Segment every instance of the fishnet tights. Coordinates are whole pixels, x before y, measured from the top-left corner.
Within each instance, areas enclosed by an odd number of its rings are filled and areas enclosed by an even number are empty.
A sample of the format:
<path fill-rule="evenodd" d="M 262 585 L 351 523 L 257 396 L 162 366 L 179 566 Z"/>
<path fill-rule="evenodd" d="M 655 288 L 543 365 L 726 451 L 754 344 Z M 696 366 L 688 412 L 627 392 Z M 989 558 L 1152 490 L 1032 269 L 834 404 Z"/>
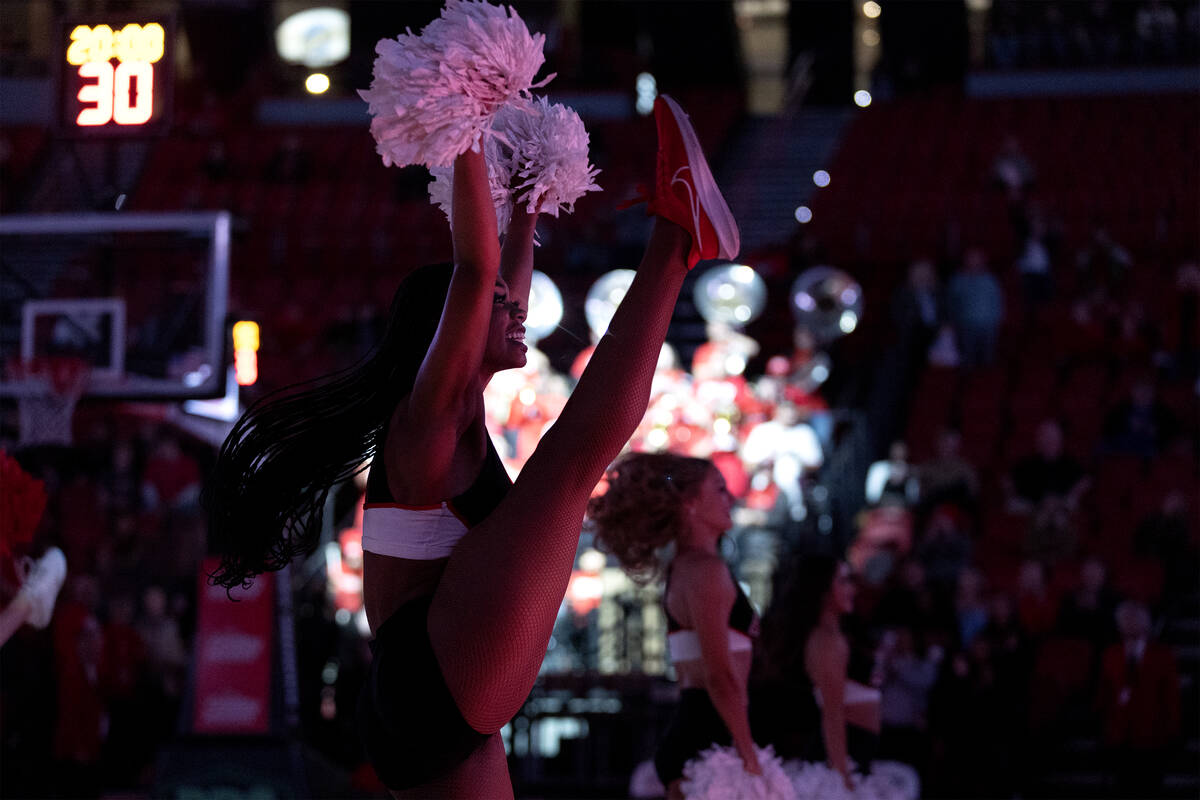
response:
<path fill-rule="evenodd" d="M 516 714 L 533 686 L 571 573 L 587 499 L 605 470 L 626 443 L 645 413 L 655 368 L 684 276 L 689 237 L 682 229 L 659 218 L 635 278 L 558 420 L 543 438 L 502 503 L 459 541 L 440 581 L 429 614 L 429 635 L 446 681 L 465 719 L 479 732 L 496 732 Z"/>

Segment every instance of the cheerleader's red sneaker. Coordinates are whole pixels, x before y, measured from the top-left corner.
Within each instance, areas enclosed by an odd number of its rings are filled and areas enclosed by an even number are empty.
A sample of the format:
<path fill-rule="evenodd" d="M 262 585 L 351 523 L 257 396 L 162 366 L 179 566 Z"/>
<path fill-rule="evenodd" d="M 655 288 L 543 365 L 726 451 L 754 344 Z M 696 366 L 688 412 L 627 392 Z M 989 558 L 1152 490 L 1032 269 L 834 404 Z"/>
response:
<path fill-rule="evenodd" d="M 648 214 L 664 218 L 679 225 L 689 232 L 692 238 L 688 261 L 689 270 L 700 260 L 719 258 L 733 259 L 741 246 L 737 224 L 717 186 L 686 112 L 669 96 L 661 95 L 655 101 L 654 110 L 658 139 L 654 190 L 647 194 Z"/>

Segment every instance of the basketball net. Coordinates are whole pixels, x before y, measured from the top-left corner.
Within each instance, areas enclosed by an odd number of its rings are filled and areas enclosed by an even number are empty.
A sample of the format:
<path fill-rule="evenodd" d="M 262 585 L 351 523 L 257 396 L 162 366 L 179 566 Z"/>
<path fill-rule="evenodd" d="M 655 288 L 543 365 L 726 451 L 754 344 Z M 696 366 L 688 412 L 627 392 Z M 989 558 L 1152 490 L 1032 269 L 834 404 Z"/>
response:
<path fill-rule="evenodd" d="M 78 357 L 50 356 L 15 362 L 10 365 L 11 380 L 25 382 L 29 390 L 17 395 L 19 447 L 50 445 L 70 446 L 72 442 L 72 421 L 75 408 L 90 379 L 91 368 L 88 362 Z"/>

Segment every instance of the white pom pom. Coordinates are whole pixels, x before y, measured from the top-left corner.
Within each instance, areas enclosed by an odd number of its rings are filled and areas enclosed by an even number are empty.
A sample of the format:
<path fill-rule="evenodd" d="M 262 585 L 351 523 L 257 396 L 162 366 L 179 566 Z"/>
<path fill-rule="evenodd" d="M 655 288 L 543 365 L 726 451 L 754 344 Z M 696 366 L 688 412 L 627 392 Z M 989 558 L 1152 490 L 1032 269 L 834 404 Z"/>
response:
<path fill-rule="evenodd" d="M 372 115 L 371 130 L 385 165 L 423 164 L 430 167 L 449 165 L 456 156 L 473 147 L 490 126 L 494 114 L 509 101 L 533 87 L 532 79 L 543 63 L 544 35 L 532 35 L 512 8 L 491 5 L 484 0 L 448 0 L 441 16 L 428 24 L 418 36 L 408 32 L 393 39 L 378 42 L 371 88 L 360 92 Z"/>
<path fill-rule="evenodd" d="M 874 762 L 870 775 L 864 776 L 854 773 L 853 778 L 855 786 L 853 791 L 846 789 L 841 774 L 824 764 L 790 760 L 783 765 L 783 769 L 793 784 L 798 800 L 918 800 L 920 789 L 920 778 L 912 767 L 898 762 Z"/>
<path fill-rule="evenodd" d="M 741 758 L 732 747 L 714 746 L 688 762 L 684 768 L 684 777 L 681 787 L 687 800 L 796 800 L 795 790 L 779 759 L 770 747 L 757 749 L 758 759 L 763 774 L 757 776 L 746 772 Z"/>
<path fill-rule="evenodd" d="M 512 194 L 509 188 L 511 181 L 511 160 L 501 157 L 499 144 L 490 137 L 485 144 L 485 160 L 487 167 L 490 192 L 497 218 L 497 230 L 501 233 L 507 230 L 513 207 Z M 431 168 L 430 172 L 433 178 L 428 187 L 430 200 L 441 209 L 453 228 L 452 205 L 453 177 L 453 166 Z"/>
<path fill-rule="evenodd" d="M 515 188 L 517 203 L 534 211 L 557 217 L 560 210 L 572 213 L 575 201 L 586 192 L 601 190 L 593 180 L 600 172 L 588 162 L 589 137 L 579 115 L 572 109 L 560 104 L 550 104 L 546 98 L 540 96 L 531 103 L 515 103 L 501 109 L 496 116 L 495 127 L 511 148 L 512 172 L 523 181 Z"/>

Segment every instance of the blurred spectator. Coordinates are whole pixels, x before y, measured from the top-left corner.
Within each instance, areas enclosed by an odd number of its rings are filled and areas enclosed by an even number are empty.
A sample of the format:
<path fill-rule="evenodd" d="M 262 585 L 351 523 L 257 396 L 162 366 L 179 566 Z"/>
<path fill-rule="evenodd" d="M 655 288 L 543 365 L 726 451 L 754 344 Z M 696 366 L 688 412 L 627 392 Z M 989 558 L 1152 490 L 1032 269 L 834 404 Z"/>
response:
<path fill-rule="evenodd" d="M 988 270 L 985 254 L 979 248 L 971 248 L 966 253 L 962 269 L 951 278 L 947 290 L 947 314 L 955 329 L 962 366 L 969 368 L 986 366 L 993 362 L 1000 325 L 1005 315 L 1005 302 L 1000 284 Z"/>
<path fill-rule="evenodd" d="M 159 431 L 146 464 L 142 487 L 143 497 L 148 508 L 185 509 L 194 507 L 198 502 L 201 485 L 201 472 L 195 460 L 183 452 L 176 434 L 164 429 Z"/>
<path fill-rule="evenodd" d="M 901 626 L 885 634 L 882 663 L 881 709 L 882 725 L 879 747 L 879 757 L 893 759 L 915 766 L 920 774 L 925 772 L 928 759 L 928 710 L 929 694 L 937 678 L 943 654 L 940 646 L 932 646 L 924 654 L 917 652 L 913 629 Z"/>
<path fill-rule="evenodd" d="M 1148 608 L 1139 602 L 1125 601 L 1116 610 L 1116 623 L 1122 640 L 1110 646 L 1103 654 L 1097 704 L 1102 726 L 1103 743 L 1109 752 L 1110 763 L 1115 773 L 1116 792 L 1119 797 L 1160 797 L 1166 756 L 1180 729 L 1180 678 L 1174 653 L 1169 647 L 1152 639 L 1151 618 Z"/>
<path fill-rule="evenodd" d="M 1038 208 L 1027 208 L 1017 213 L 1017 225 L 1020 249 L 1014 264 L 1020 277 L 1024 306 L 1025 323 L 1027 327 L 1034 320 L 1034 314 L 1054 297 L 1054 274 L 1053 255 L 1055 247 L 1049 225 L 1043 213 Z"/>
<path fill-rule="evenodd" d="M 959 577 L 971 562 L 972 542 L 965 529 L 965 516 L 953 506 L 943 505 L 938 507 L 931 513 L 922 537 L 915 550 L 916 556 L 924 567 L 925 575 L 935 590 L 944 595 L 957 585 Z"/>
<path fill-rule="evenodd" d="M 1058 631 L 1065 636 L 1086 639 L 1099 649 L 1114 640 L 1116 632 L 1113 617 L 1116 605 L 1116 594 L 1109 586 L 1107 568 L 1100 558 L 1093 556 L 1084 560 L 1080 568 L 1078 586 L 1064 598 L 1061 604 L 1057 625 Z"/>
<path fill-rule="evenodd" d="M 887 626 L 908 627 L 926 634 L 928 626 L 939 624 L 938 610 L 935 606 L 935 599 L 927 584 L 924 566 L 916 558 L 909 558 L 900 562 L 889 577 L 889 582 L 876 607 L 876 623 Z"/>
<path fill-rule="evenodd" d="M 1158 398 L 1154 380 L 1143 376 L 1134 383 L 1128 396 L 1109 410 L 1105 417 L 1103 446 L 1106 450 L 1140 456 L 1149 459 L 1162 452 L 1174 437 L 1178 429 L 1178 421 L 1169 407 Z"/>
<path fill-rule="evenodd" d="M 104 646 L 101 664 L 101 676 L 109 708 L 109 726 L 104 755 L 107 786 L 131 786 L 136 784 L 138 770 L 147 754 L 145 750 L 146 733 L 142 724 L 144 713 L 141 691 L 146 660 L 145 646 L 133 623 L 135 607 L 133 597 L 127 593 L 116 594 L 109 602 L 107 618 L 103 629 Z"/>
<path fill-rule="evenodd" d="M 1200 268 L 1195 261 L 1187 261 L 1180 265 L 1175 275 L 1175 285 L 1178 308 L 1178 340 L 1175 344 L 1176 373 L 1181 381 L 1200 381 L 1200 295 Z"/>
<path fill-rule="evenodd" d="M 108 725 L 107 711 L 101 679 L 101 662 L 104 645 L 103 632 L 95 617 L 89 615 L 82 620 L 75 634 L 74 645 L 66 659 L 59 662 L 58 701 L 54 753 L 58 763 L 56 777 L 61 797 L 97 797 L 102 787 L 101 750 Z"/>
<path fill-rule="evenodd" d="M 796 406 L 786 401 L 777 405 L 771 419 L 754 427 L 741 447 L 740 455 L 749 473 L 769 471 L 772 479 L 787 504 L 791 520 L 803 520 L 807 513 L 804 501 L 802 482 L 805 474 L 819 468 L 823 462 L 822 447 L 812 427 L 800 421 Z"/>
<path fill-rule="evenodd" d="M 1157 559 L 1164 568 L 1164 599 L 1169 609 L 1194 594 L 1200 587 L 1200 551 L 1197 547 L 1194 515 L 1183 492 L 1178 490 L 1170 490 L 1164 495 L 1160 508 L 1147 516 L 1138 524 L 1134 537 L 1134 553 Z"/>
<path fill-rule="evenodd" d="M 1162 0 L 1148 0 L 1140 5 L 1135 18 L 1136 42 L 1136 51 L 1140 60 L 1157 62 L 1170 60 L 1175 57 L 1178 47 L 1178 18 L 1174 9 Z"/>
<path fill-rule="evenodd" d="M 979 478 L 977 470 L 961 453 L 961 432 L 952 428 L 943 428 L 938 434 L 935 455 L 918 466 L 917 474 L 922 506 L 929 508 L 948 503 L 968 512 L 975 508 L 979 492 Z"/>
<path fill-rule="evenodd" d="M 936 273 L 932 261 L 924 258 L 914 261 L 909 268 L 906 282 L 897 289 L 892 298 L 891 306 L 892 318 L 899 333 L 902 351 L 917 365 L 922 364 L 935 335 L 941 320 L 939 289 Z"/>
<path fill-rule="evenodd" d="M 264 175 L 267 180 L 274 183 L 289 183 L 298 184 L 306 182 L 312 174 L 312 156 L 303 146 L 299 137 L 293 133 L 289 133 L 283 138 L 267 164 Z"/>
<path fill-rule="evenodd" d="M 1082 286 L 1101 284 L 1111 288 L 1121 287 L 1126 282 L 1133 265 L 1133 260 L 1128 250 L 1113 240 L 1106 227 L 1098 224 L 1093 226 L 1088 246 L 1079 252 L 1077 258 L 1078 280 Z"/>
<path fill-rule="evenodd" d="M 898 441 L 890 446 L 887 459 L 875 462 L 868 468 L 865 487 L 865 497 L 868 505 L 891 505 L 907 507 L 915 506 L 920 496 L 920 489 L 916 473 L 909 461 L 907 445 Z"/>
<path fill-rule="evenodd" d="M 1032 185 L 1035 179 L 1035 169 L 1016 136 L 1008 134 L 1004 139 L 1000 150 L 992 164 L 992 175 L 997 184 L 1003 188 L 1010 202 L 1020 202 L 1024 197 L 1026 192 Z"/>
<path fill-rule="evenodd" d="M 1009 510 L 1015 513 L 1034 513 L 1048 500 L 1058 500 L 1065 504 L 1066 510 L 1070 511 L 1077 507 L 1079 500 L 1091 483 L 1077 461 L 1063 451 L 1063 431 L 1055 420 L 1044 420 L 1038 428 L 1036 435 L 1035 452 L 1021 459 L 1015 464 L 1006 480 Z"/>
<path fill-rule="evenodd" d="M 984 576 L 976 569 L 972 567 L 964 570 L 959 574 L 956 592 L 955 605 L 958 638 L 963 648 L 969 648 L 973 641 L 987 626 L 989 618 L 989 610 L 984 594 Z"/>
<path fill-rule="evenodd" d="M 1054 628 L 1058 611 L 1055 599 L 1051 593 L 1047 578 L 1046 567 L 1039 561 L 1031 560 L 1022 563 L 1017 579 L 1017 617 L 1024 632 L 1034 638 L 1042 637 Z"/>
<path fill-rule="evenodd" d="M 160 586 L 149 586 L 142 594 L 142 614 L 135 625 L 144 645 L 153 684 L 156 692 L 165 703 L 178 698 L 182 689 L 183 671 L 189 659 L 180 633 L 178 621 L 168 613 L 167 594 Z"/>

